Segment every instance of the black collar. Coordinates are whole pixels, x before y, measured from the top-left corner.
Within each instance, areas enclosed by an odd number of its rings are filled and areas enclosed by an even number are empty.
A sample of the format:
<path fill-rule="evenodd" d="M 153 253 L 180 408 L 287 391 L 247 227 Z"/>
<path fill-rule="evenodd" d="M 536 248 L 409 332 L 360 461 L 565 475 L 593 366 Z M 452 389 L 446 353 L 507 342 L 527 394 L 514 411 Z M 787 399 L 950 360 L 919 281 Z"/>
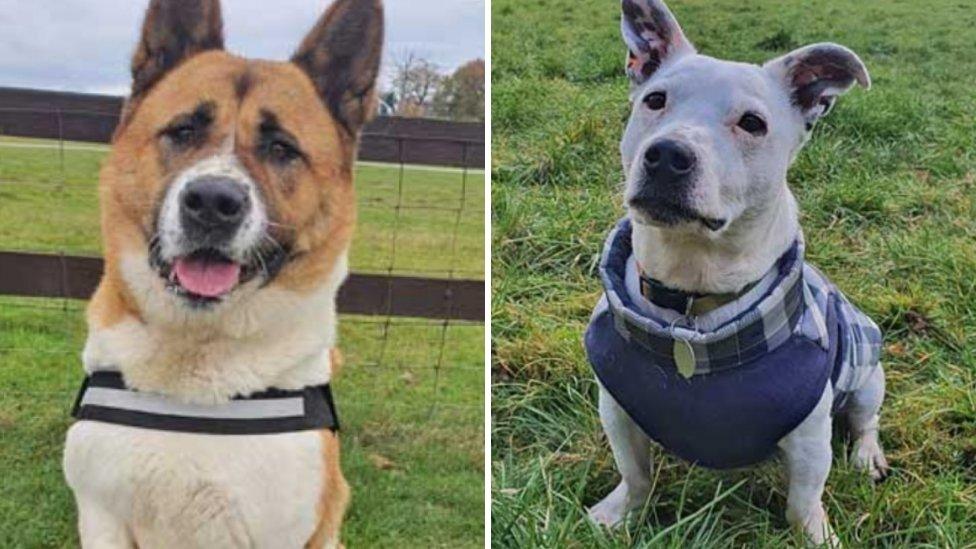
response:
<path fill-rule="evenodd" d="M 338 431 L 339 423 L 329 384 L 296 390 L 271 389 L 244 397 L 236 397 L 225 404 L 209 405 L 187 404 L 166 396 L 129 389 L 118 371 L 97 371 L 85 377 L 72 411 L 72 416 L 78 419 L 98 421 L 157 430 L 213 434 L 236 435 L 266 434 L 323 429 Z"/>
<path fill-rule="evenodd" d="M 665 308 L 677 311 L 682 314 L 685 314 L 693 300 L 704 295 L 696 292 L 686 292 L 682 290 L 671 288 L 665 285 L 656 279 L 640 274 L 640 292 L 647 299 L 656 305 Z"/>
<path fill-rule="evenodd" d="M 720 294 L 709 294 L 694 292 L 688 292 L 666 286 L 661 282 L 645 275 L 638 269 L 640 280 L 640 292 L 648 300 L 658 306 L 676 311 L 683 315 L 699 315 L 733 301 L 746 293 L 756 285 L 758 281 L 749 284 L 737 292 Z"/>

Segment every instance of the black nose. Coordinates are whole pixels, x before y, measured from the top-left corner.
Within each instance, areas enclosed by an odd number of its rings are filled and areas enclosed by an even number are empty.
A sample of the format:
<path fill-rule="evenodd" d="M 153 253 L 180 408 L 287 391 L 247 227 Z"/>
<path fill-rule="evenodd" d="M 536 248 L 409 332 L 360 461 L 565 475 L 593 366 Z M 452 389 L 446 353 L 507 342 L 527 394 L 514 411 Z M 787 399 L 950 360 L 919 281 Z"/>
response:
<path fill-rule="evenodd" d="M 205 237 L 217 240 L 231 237 L 250 210 L 250 201 L 246 188 L 235 180 L 224 177 L 205 177 L 189 182 L 181 195 L 180 206 L 180 213 L 184 229 L 193 238 Z"/>
<path fill-rule="evenodd" d="M 644 169 L 649 179 L 665 183 L 676 182 L 684 178 L 694 169 L 696 160 L 694 153 L 688 146 L 673 140 L 665 139 L 653 143 L 646 151 L 644 155 Z"/>

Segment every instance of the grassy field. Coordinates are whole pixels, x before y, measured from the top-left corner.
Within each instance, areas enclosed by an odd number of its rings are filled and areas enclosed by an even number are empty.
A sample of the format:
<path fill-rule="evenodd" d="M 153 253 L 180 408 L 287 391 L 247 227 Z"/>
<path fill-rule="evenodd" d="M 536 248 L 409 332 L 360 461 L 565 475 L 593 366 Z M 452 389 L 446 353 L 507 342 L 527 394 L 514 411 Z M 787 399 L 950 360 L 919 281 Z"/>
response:
<path fill-rule="evenodd" d="M 483 324 L 432 321 L 343 316 L 340 327 L 341 347 L 348 361 L 334 387 L 343 424 L 343 469 L 353 488 L 353 501 L 343 534 L 348 547 L 480 547 L 484 545 L 483 420 L 484 401 Z M 78 357 L 84 341 L 83 303 L 0 297 L 0 547 L 77 547 L 74 505 L 61 473 L 60 459 L 67 416 L 81 373 Z M 484 236 L 484 173 L 472 171 L 463 182 L 460 172 L 409 168 L 404 172 L 402 209 L 396 221 L 397 168 L 371 165 L 359 168 L 357 184 L 361 209 L 360 238 L 352 257 L 353 270 L 410 274 L 483 278 Z M 67 148 L 62 165 L 58 149 L 21 147 L 29 140 L 0 139 L 0 248 L 98 254 L 98 228 L 94 187 L 103 149 Z M 423 209 L 460 206 L 464 200 L 460 223 L 455 212 Z M 455 222 L 459 227 L 453 256 Z M 396 258 L 391 250 L 396 232 Z"/>
<path fill-rule="evenodd" d="M 874 89 L 849 93 L 820 126 L 790 172 L 790 184 L 801 204 L 809 258 L 884 328 L 888 395 L 882 418 L 882 439 L 895 472 L 877 487 L 847 464 L 840 439 L 824 502 L 835 529 L 849 547 L 976 547 L 976 243 L 976 9 L 958 0 L 856 2 L 852 0 L 675 0 L 670 4 L 699 52 L 758 63 L 810 42 L 836 41 L 860 53 L 873 75 Z M 589 0 L 574 2 L 495 0 L 492 4 L 493 33 L 492 290 L 493 385 L 492 396 L 492 539 L 494 546 L 597 547 L 778 547 L 797 543 L 784 518 L 785 488 L 777 463 L 752 471 L 720 474 L 688 466 L 669 456 L 656 456 L 653 493 L 643 515 L 630 526 L 611 532 L 589 525 L 583 510 L 606 494 L 619 480 L 595 410 L 596 389 L 580 340 L 600 288 L 594 269 L 604 235 L 623 212 L 618 196 L 622 177 L 617 147 L 628 111 L 617 1 Z"/>

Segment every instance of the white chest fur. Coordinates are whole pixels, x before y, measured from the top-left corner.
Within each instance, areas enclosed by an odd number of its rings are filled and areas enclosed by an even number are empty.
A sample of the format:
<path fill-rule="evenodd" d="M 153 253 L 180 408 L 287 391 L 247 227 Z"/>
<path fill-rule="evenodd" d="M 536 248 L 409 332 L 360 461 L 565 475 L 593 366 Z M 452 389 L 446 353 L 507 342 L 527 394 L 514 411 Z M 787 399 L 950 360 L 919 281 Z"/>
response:
<path fill-rule="evenodd" d="M 132 254 L 122 260 L 122 271 L 139 304 L 143 319 L 128 318 L 109 327 L 91 326 L 83 357 L 86 370 L 108 368 L 121 370 L 129 386 L 139 390 L 162 393 L 185 401 L 205 404 L 218 403 L 239 394 L 248 394 L 270 388 L 293 389 L 326 383 L 331 379 L 330 349 L 335 346 L 337 321 L 335 296 L 348 271 L 346 256 L 341 256 L 332 275 L 317 290 L 298 292 L 270 287 L 244 296 L 233 295 L 217 310 L 203 314 L 188 308 L 163 290 L 161 280 L 152 273 L 145 254 Z"/>
<path fill-rule="evenodd" d="M 321 432 L 313 431 L 263 435 L 207 435 L 159 431 L 82 420 L 68 430 L 63 469 L 78 502 L 80 531 L 85 543 L 102 547 L 236 547 L 303 547 L 316 531 L 326 478 L 327 465 Z M 210 404 L 268 388 L 293 389 L 329 382 L 332 369 L 330 354 L 336 338 L 335 295 L 348 270 L 343 256 L 329 280 L 315 291 L 301 293 L 265 288 L 242 303 L 230 303 L 206 321 L 176 306 L 171 297 L 162 292 L 143 255 L 123 259 L 122 271 L 139 299 L 144 320 L 128 319 L 108 327 L 91 327 L 83 358 L 87 370 L 108 367 L 120 370 L 131 388 L 164 394 L 183 402 Z"/>
<path fill-rule="evenodd" d="M 141 547 L 303 547 L 316 528 L 318 502 L 322 495 L 324 463 L 321 434 L 311 431 L 269 435 L 221 436 L 155 431 L 83 420 L 69 429 L 63 468 L 83 512 L 82 529 L 85 520 L 111 522 L 91 526 L 107 533 L 124 527 Z"/>

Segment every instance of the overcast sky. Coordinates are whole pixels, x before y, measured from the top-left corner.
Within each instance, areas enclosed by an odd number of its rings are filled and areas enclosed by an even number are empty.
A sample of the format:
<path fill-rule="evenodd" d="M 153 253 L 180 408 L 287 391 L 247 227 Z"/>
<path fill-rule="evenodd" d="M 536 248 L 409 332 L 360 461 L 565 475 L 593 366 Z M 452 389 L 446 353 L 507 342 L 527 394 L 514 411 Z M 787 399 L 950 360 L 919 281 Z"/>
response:
<path fill-rule="evenodd" d="M 0 0 L 0 85 L 125 95 L 130 82 L 128 68 L 147 0 Z M 484 57 L 484 0 L 386 0 L 386 60 L 399 52 L 414 51 L 432 60 L 444 69 L 452 69 L 470 59 Z M 288 58 L 302 38 L 329 4 L 331 0 L 223 0 L 225 40 L 230 51 L 250 57 L 284 60 Z"/>

